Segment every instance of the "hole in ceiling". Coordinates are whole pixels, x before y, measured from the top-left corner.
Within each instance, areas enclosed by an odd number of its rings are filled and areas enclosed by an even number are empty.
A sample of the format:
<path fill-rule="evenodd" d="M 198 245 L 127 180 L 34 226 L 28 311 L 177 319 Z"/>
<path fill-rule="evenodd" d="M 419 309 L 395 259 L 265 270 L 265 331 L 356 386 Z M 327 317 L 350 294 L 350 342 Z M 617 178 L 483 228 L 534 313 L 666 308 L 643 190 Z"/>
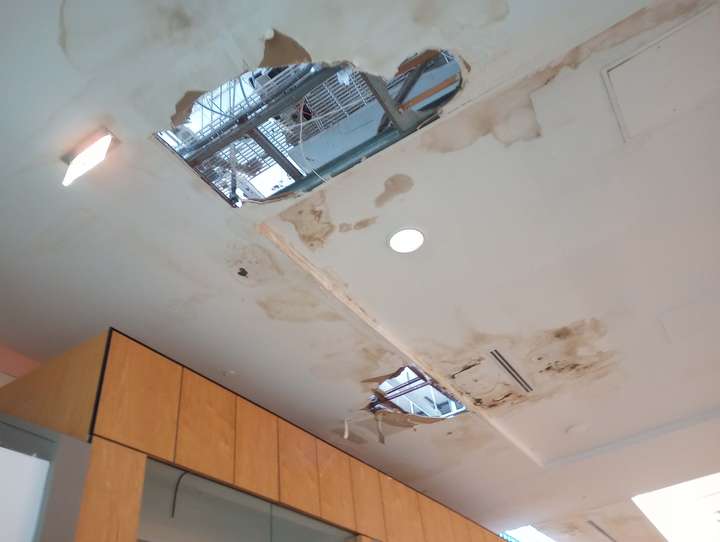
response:
<path fill-rule="evenodd" d="M 461 71 L 457 58 L 447 51 L 430 50 L 413 56 L 401 64 L 395 76 L 388 80 L 356 70 L 348 63 L 329 66 L 321 63 L 306 63 L 258 69 L 247 72 L 206 93 L 192 92 L 183 97 L 174 118 L 174 128 L 158 132 L 155 136 L 181 158 L 230 205 L 241 206 L 244 201 L 261 202 L 280 198 L 286 194 L 307 191 L 403 138 L 437 118 L 440 107 L 452 98 L 461 86 Z"/>
<path fill-rule="evenodd" d="M 438 384 L 415 367 L 405 366 L 379 384 L 371 398 L 367 409 L 376 414 L 384 411 L 399 412 L 416 416 L 431 418 L 449 418 L 466 411 L 466 407 L 454 397 L 441 389 Z"/>

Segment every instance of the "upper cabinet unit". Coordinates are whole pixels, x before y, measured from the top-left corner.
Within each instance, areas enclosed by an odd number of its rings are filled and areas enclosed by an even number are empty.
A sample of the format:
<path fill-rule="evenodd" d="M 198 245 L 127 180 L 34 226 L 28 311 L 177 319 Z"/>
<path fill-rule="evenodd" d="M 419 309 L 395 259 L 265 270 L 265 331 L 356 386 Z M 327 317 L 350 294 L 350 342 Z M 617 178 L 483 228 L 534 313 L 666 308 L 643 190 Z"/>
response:
<path fill-rule="evenodd" d="M 163 356 L 117 332 L 112 332 L 95 427 L 96 434 L 142 451 L 152 456 L 173 462 L 177 426 L 182 368 Z"/>
<path fill-rule="evenodd" d="M 386 523 L 387 535 L 387 542 L 425 542 L 423 527 L 420 511 L 417 492 L 386 475 L 382 474 L 380 476 Z"/>
<path fill-rule="evenodd" d="M 322 441 L 317 441 L 317 451 L 320 493 L 320 509 L 322 518 L 337 525 L 355 531 L 356 527 L 353 499 L 353 492 L 351 474 L 350 459 L 348 455 Z"/>
<path fill-rule="evenodd" d="M 294 508 L 316 516 L 320 516 L 320 498 L 317 457 L 317 443 L 315 437 L 287 422 L 279 420 L 279 463 L 280 485 L 280 502 Z"/>
<path fill-rule="evenodd" d="M 370 466 L 351 457 L 350 463 L 357 531 L 376 540 L 386 541 L 386 533 L 382 494 L 380 483 L 380 475 L 378 471 Z"/>
<path fill-rule="evenodd" d="M 231 484 L 234 482 L 235 439 L 235 395 L 231 392 L 203 377 L 187 369 L 183 369 L 175 463 L 181 466 Z"/>
<path fill-rule="evenodd" d="M 235 485 L 245 490 L 275 501 L 279 500 L 278 447 L 278 418 L 273 414 L 259 407 L 240 397 L 236 397 L 236 441 L 235 458 Z"/>

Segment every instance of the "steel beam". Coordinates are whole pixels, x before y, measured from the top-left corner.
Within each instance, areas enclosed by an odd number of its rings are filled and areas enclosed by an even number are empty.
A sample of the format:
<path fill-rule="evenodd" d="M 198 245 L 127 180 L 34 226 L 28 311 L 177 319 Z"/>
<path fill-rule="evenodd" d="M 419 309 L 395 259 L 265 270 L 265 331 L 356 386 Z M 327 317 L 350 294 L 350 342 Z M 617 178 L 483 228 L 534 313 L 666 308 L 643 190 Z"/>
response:
<path fill-rule="evenodd" d="M 247 135 L 253 139 L 266 153 L 296 181 L 302 180 L 305 176 L 261 131 L 257 128 L 253 128 L 247 132 Z"/>
<path fill-rule="evenodd" d="M 223 133 L 200 148 L 190 153 L 184 160 L 193 168 L 234 141 L 245 135 L 250 131 L 300 101 L 314 88 L 318 86 L 344 68 L 344 64 L 321 69 L 308 75 L 297 84 L 278 96 L 273 97 L 273 102 L 251 116 L 244 115 L 235 120 L 232 126 Z"/>
<path fill-rule="evenodd" d="M 397 129 L 403 132 L 408 132 L 413 130 L 420 122 L 418 117 L 414 111 L 407 111 L 403 112 L 399 110 L 398 105 L 395 100 L 388 91 L 386 83 L 381 77 L 367 74 L 363 74 L 363 78 L 380 105 L 381 105 L 387 116 Z"/>

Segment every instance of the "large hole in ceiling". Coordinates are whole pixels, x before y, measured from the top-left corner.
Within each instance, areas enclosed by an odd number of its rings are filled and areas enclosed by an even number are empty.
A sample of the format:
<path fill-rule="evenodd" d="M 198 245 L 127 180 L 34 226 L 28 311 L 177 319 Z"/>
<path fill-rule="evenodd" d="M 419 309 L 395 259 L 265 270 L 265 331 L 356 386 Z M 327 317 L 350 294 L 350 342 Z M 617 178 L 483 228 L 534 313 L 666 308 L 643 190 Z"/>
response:
<path fill-rule="evenodd" d="M 247 72 L 204 94 L 195 93 L 173 128 L 156 133 L 157 138 L 182 159 L 229 204 L 240 207 L 246 201 L 261 202 L 282 197 L 286 194 L 307 191 L 403 138 L 437 118 L 440 107 L 453 97 L 461 85 L 461 70 L 456 58 L 447 51 L 430 50 L 413 56 L 401 64 L 395 76 L 389 80 L 358 71 L 346 63 L 331 65 L 310 62 L 278 67 L 266 67 Z"/>

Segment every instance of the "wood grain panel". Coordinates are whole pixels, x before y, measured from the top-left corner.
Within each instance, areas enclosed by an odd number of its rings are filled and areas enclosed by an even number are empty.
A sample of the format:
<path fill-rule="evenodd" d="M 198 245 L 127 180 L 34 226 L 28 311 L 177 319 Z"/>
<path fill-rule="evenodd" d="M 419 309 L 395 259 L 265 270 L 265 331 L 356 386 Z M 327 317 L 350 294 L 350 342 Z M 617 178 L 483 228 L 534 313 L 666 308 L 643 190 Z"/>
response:
<path fill-rule="evenodd" d="M 479 525 L 469 521 L 471 537 L 471 542 L 491 542 L 502 541 L 495 534 L 485 529 Z"/>
<path fill-rule="evenodd" d="M 106 332 L 52 359 L 26 375 L 0 388 L 0 411 L 50 429 L 84 440 L 88 439 L 102 365 L 107 333 Z"/>
<path fill-rule="evenodd" d="M 352 531 L 356 530 L 352 483 L 349 456 L 337 449 L 321 441 L 317 441 L 318 472 L 320 492 L 320 507 L 321 517 L 330 522 Z"/>
<path fill-rule="evenodd" d="M 424 542 L 424 536 L 418 502 L 418 495 L 414 490 L 398 482 L 386 475 L 380 475 L 388 542 Z"/>
<path fill-rule="evenodd" d="M 472 542 L 470 528 L 471 522 L 459 514 L 451 510 L 450 511 L 451 530 L 453 534 L 454 542 Z"/>
<path fill-rule="evenodd" d="M 454 542 L 453 533 L 451 524 L 450 511 L 442 505 L 423 495 L 418 495 L 419 508 L 421 515 L 425 540 L 427 542 Z"/>
<path fill-rule="evenodd" d="M 320 516 L 320 500 L 317 461 L 317 451 L 316 440 L 313 436 L 283 420 L 278 420 L 279 448 L 280 501 L 289 506 L 316 516 Z"/>
<path fill-rule="evenodd" d="M 383 504 L 379 471 L 351 457 L 350 463 L 352 479 L 357 531 L 374 539 L 382 541 L 386 540 L 386 534 Z"/>
<path fill-rule="evenodd" d="M 174 453 L 182 369 L 175 363 L 115 331 L 112 336 L 95 429 L 96 434 L 145 452 L 153 456 L 170 461 L 174 460 Z"/>
<path fill-rule="evenodd" d="M 136 542 L 143 488 L 146 458 L 143 454 L 95 436 L 92 443 L 91 453 L 75 535 L 75 542 Z"/>
<path fill-rule="evenodd" d="M 275 501 L 279 500 L 278 447 L 278 421 L 277 416 L 237 396 L 236 411 L 236 448 L 235 471 L 235 484 L 245 490 Z"/>
<path fill-rule="evenodd" d="M 204 475 L 230 483 L 234 482 L 235 436 L 235 395 L 231 392 L 203 377 L 187 369 L 183 369 L 175 460 L 177 464 Z"/>

